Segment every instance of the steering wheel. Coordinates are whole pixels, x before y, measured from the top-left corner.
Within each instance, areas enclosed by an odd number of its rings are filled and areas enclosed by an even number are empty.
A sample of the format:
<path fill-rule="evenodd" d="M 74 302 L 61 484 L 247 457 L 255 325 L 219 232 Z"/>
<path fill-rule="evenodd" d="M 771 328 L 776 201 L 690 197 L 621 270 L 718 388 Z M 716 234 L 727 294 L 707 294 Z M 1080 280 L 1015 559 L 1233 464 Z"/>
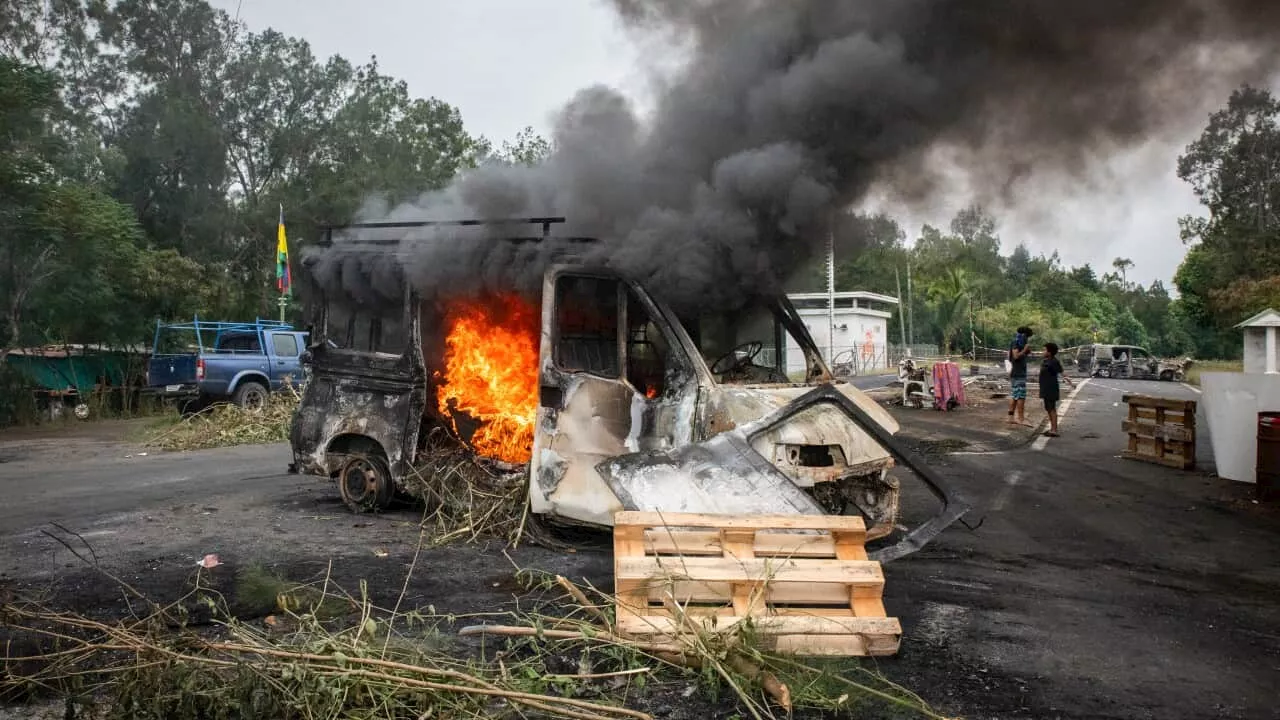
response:
<path fill-rule="evenodd" d="M 750 363 L 763 350 L 763 344 L 758 341 L 750 341 L 736 347 L 716 360 L 711 367 L 711 372 L 716 375 L 723 375 L 731 372 Z"/>

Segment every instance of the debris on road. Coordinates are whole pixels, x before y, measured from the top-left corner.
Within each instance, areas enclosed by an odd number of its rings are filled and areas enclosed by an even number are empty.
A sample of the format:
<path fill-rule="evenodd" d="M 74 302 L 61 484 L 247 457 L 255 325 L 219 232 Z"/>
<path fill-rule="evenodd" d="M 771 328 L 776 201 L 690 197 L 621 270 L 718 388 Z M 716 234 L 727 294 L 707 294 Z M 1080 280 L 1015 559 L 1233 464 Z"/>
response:
<path fill-rule="evenodd" d="M 290 425 L 300 397 L 296 390 L 292 389 L 270 395 L 259 408 L 246 408 L 231 404 L 216 404 L 179 420 L 175 424 L 152 434 L 146 443 L 165 450 L 178 451 L 205 449 L 238 445 L 274 443 L 288 441 Z M 141 457 L 147 453 L 137 453 Z"/>
<path fill-rule="evenodd" d="M 219 565 L 222 564 L 218 555 L 216 554 L 207 554 L 195 564 L 205 569 L 210 569 Z"/>
<path fill-rule="evenodd" d="M 0 684 L 0 695 L 11 697 L 34 688 L 68 694 L 77 710 L 152 720 L 185 720 L 216 715 L 228 706 L 239 706 L 254 717 L 353 717 L 373 712 L 391 718 L 506 716 L 510 713 L 585 720 L 651 720 L 650 713 L 630 707 L 642 688 L 692 686 L 715 697 L 729 696 L 752 718 L 775 717 L 764 696 L 786 713 L 796 709 L 837 710 L 852 702 L 892 706 L 899 716 L 943 719 L 917 696 L 853 661 L 833 673 L 831 666 L 813 667 L 786 656 L 759 650 L 744 623 L 731 632 L 684 635 L 669 642 L 620 636 L 603 605 L 590 602 L 586 591 L 561 578 L 545 583 L 529 576 L 530 586 L 562 587 L 570 604 L 547 606 L 561 614 L 509 615 L 510 624 L 464 627 L 458 636 L 490 635 L 505 638 L 504 647 L 486 644 L 479 654 L 443 641 L 452 621 L 433 614 L 388 612 L 359 599 L 342 618 L 327 622 L 311 610 L 329 599 L 348 603 L 353 596 L 329 585 L 313 603 L 267 616 L 258 624 L 232 618 L 220 601 L 198 589 L 177 604 L 156 608 L 150 617 L 104 621 L 18 602 L 0 605 L 0 627 L 13 641 L 5 645 L 6 676 Z M 212 628 L 187 625 L 188 605 L 212 609 Z"/>

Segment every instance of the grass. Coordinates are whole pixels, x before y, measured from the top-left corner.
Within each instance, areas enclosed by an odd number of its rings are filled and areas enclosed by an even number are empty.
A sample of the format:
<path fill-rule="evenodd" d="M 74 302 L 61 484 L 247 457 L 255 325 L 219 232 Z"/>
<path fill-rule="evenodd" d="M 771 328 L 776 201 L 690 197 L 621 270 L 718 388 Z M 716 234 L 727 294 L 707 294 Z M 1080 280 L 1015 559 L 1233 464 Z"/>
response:
<path fill-rule="evenodd" d="M 197 577 L 192 591 L 170 606 L 150 605 L 122 581 L 122 591 L 135 598 L 136 615 L 117 621 L 101 620 L 17 600 L 0 604 L 0 626 L 10 640 L 3 650 L 6 673 L 0 680 L 0 696 L 13 700 L 52 695 L 69 698 L 79 717 L 184 720 L 239 717 L 412 719 L 425 718 L 559 717 L 580 720 L 653 720 L 642 708 L 695 686 L 703 700 L 737 707 L 754 720 L 774 719 L 800 709 L 852 712 L 875 706 L 909 717 L 942 718 L 918 697 L 853 659 L 813 663 L 757 651 L 749 626 L 738 632 L 691 631 L 676 643 L 633 640 L 614 634 L 610 596 L 588 601 L 590 589 L 520 570 L 527 592 L 520 602 L 535 610 L 478 616 L 485 624 L 462 628 L 457 635 L 481 638 L 481 645 L 451 641 L 456 618 L 431 611 L 376 608 L 363 585 L 352 595 L 326 579 L 308 586 L 311 602 L 283 603 L 261 623 L 234 618 L 223 596 L 209 585 L 216 568 Z M 266 599 L 271 593 L 298 594 L 299 588 L 257 566 L 240 571 L 238 592 Z M 323 606 L 344 609 L 339 614 L 318 612 Z"/>
<path fill-rule="evenodd" d="M 673 605 L 674 616 L 688 628 L 676 637 L 630 638 L 617 634 L 612 595 L 534 570 L 515 569 L 522 587 L 517 610 L 460 617 L 437 614 L 434 608 L 402 608 L 419 555 L 409 565 L 401 593 L 393 608 L 376 607 L 363 580 L 354 594 L 336 585 L 329 574 L 300 586 L 257 564 L 232 573 L 224 565 L 198 571 L 184 595 L 169 605 L 155 604 L 73 545 L 63 546 L 117 584 L 130 602 L 130 614 L 113 620 L 59 611 L 32 600 L 11 596 L 0 603 L 1 701 L 20 701 L 51 697 L 66 698 L 69 716 L 109 720 L 231 720 L 244 717 L 405 719 L 542 717 L 581 720 L 654 720 L 647 708 L 667 707 L 697 691 L 700 699 L 753 720 L 776 720 L 800 709 L 859 715 L 873 707 L 894 717 L 945 720 L 920 698 L 855 658 L 811 662 L 764 651 L 750 621 L 714 632 Z M 262 622 L 238 619 L 232 608 L 258 604 L 250 613 Z M 220 581 L 233 581 L 233 600 L 222 595 Z M 422 527 L 417 550 L 423 549 L 431 530 Z M 485 624 L 458 627 L 463 620 Z"/>
<path fill-rule="evenodd" d="M 1206 372 L 1243 372 L 1243 361 L 1237 360 L 1217 361 L 1197 361 L 1191 365 L 1186 374 L 1186 381 L 1192 385 L 1199 386 L 1201 373 Z"/>

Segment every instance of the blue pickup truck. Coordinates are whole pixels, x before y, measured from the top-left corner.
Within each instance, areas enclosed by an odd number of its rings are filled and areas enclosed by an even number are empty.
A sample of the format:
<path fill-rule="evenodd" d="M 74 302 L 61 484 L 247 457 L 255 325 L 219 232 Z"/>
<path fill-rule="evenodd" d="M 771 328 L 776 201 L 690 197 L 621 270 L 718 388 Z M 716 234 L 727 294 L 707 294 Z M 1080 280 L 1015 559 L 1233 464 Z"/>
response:
<path fill-rule="evenodd" d="M 157 323 L 152 355 L 148 364 L 147 383 L 149 392 L 163 397 L 197 402 L 201 405 L 228 400 L 243 407 L 258 407 L 265 401 L 269 392 L 282 389 L 288 381 L 297 386 L 302 382 L 303 368 L 300 357 L 306 349 L 307 333 L 298 331 L 286 323 L 264 320 L 247 323 L 208 322 L 197 319 L 189 323 Z"/>

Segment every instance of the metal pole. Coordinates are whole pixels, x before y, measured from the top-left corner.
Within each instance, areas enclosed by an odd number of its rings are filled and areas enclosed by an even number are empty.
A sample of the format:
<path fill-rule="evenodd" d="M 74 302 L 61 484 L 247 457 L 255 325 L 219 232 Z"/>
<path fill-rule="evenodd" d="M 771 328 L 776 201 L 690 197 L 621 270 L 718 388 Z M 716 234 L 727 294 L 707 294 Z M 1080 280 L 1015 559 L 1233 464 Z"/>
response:
<path fill-rule="evenodd" d="M 835 305 L 834 256 L 834 217 L 832 224 L 829 228 L 827 252 L 827 283 L 829 328 L 828 329 L 828 363 L 834 362 Z"/>
<path fill-rule="evenodd" d="M 902 289 L 899 270 L 895 265 L 895 283 L 899 305 L 899 313 L 900 335 L 904 354 L 907 353 L 907 341 L 905 315 L 905 309 L 903 304 Z"/>
<path fill-rule="evenodd" d="M 914 327 L 913 287 L 912 282 L 911 265 L 908 260 L 907 267 L 908 320 L 909 348 L 913 345 L 915 340 Z M 910 350 L 908 350 L 907 357 L 911 356 Z"/>
<path fill-rule="evenodd" d="M 973 360 L 975 364 L 978 362 L 976 339 L 976 334 L 974 328 L 973 301 L 972 296 L 969 299 L 969 315 L 971 339 L 971 343 L 973 354 Z"/>

